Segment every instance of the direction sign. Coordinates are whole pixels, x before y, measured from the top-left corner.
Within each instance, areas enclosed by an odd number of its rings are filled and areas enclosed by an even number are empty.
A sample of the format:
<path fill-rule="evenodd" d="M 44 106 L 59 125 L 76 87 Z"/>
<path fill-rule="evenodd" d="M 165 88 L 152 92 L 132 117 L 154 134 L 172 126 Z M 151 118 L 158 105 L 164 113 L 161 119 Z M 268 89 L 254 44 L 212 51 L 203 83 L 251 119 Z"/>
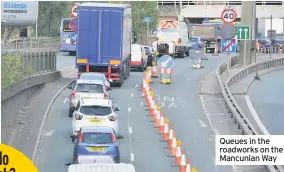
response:
<path fill-rule="evenodd" d="M 250 40 L 251 35 L 250 32 L 250 26 L 246 26 L 238 25 L 240 26 L 236 26 L 237 34 L 237 36 L 236 34 L 238 40 Z"/>
<path fill-rule="evenodd" d="M 168 55 L 164 55 L 162 56 L 161 56 L 159 60 L 160 64 L 160 67 L 163 68 L 173 68 L 174 65 L 174 61 L 172 57 Z"/>
<path fill-rule="evenodd" d="M 70 13 L 73 18 L 77 18 L 77 5 L 75 4 L 74 3 L 70 10 Z"/>
<path fill-rule="evenodd" d="M 78 20 L 79 19 L 75 18 L 71 20 L 69 24 L 69 28 L 75 32 L 77 32 L 78 26 Z"/>
<path fill-rule="evenodd" d="M 222 39 L 221 41 L 221 45 L 222 53 L 236 53 L 237 48 L 236 43 L 237 42 L 236 39 Z"/>
<path fill-rule="evenodd" d="M 150 17 L 144 17 L 144 22 L 148 23 L 152 22 L 152 18 Z"/>
<path fill-rule="evenodd" d="M 221 34 L 221 37 L 224 38 L 234 38 L 236 34 L 237 30 L 236 32 L 236 27 L 232 24 L 227 23 L 223 24 L 220 30 Z"/>
<path fill-rule="evenodd" d="M 226 23 L 232 23 L 236 21 L 237 15 L 236 11 L 232 9 L 226 9 L 222 11 L 221 15 L 221 19 Z"/>
<path fill-rule="evenodd" d="M 76 46 L 77 34 L 76 32 L 71 32 L 70 35 L 70 44 L 74 46 Z"/>

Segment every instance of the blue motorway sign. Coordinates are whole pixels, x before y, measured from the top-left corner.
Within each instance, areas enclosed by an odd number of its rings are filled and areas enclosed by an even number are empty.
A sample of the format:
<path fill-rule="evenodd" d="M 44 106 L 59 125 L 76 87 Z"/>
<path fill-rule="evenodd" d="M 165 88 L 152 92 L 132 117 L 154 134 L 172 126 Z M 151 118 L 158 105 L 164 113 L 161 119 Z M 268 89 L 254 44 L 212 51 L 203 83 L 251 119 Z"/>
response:
<path fill-rule="evenodd" d="M 144 22 L 148 23 L 152 22 L 152 18 L 150 17 L 144 17 Z"/>
<path fill-rule="evenodd" d="M 168 55 L 165 55 L 161 56 L 159 60 L 160 64 L 160 68 L 173 68 L 174 66 L 174 61 L 172 57 Z"/>
<path fill-rule="evenodd" d="M 72 32 L 71 34 L 70 32 L 70 44 L 76 46 L 77 37 L 77 33 L 76 32 Z"/>
<path fill-rule="evenodd" d="M 236 53 L 237 47 L 237 40 L 232 38 L 228 39 L 221 39 L 221 49 L 223 53 Z"/>

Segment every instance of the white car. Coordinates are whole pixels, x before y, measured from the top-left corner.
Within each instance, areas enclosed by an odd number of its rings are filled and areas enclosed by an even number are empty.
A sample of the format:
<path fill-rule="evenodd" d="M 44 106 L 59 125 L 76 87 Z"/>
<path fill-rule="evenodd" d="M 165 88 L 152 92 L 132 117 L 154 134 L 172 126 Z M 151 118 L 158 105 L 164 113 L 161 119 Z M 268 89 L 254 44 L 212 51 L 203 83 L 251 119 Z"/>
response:
<path fill-rule="evenodd" d="M 72 89 L 72 92 L 70 96 L 69 107 L 69 117 L 72 117 L 75 107 L 80 99 L 83 98 L 91 98 L 106 99 L 110 99 L 110 96 L 108 92 L 106 90 L 103 81 L 99 80 L 88 80 L 78 79 L 76 82 L 75 86 L 71 85 L 67 88 L 70 89 Z"/>
<path fill-rule="evenodd" d="M 81 73 L 78 79 L 89 80 L 102 80 L 104 82 L 106 90 L 108 91 L 111 90 L 110 85 L 110 84 L 107 80 L 105 76 L 105 74 L 96 72 L 84 72 L 86 73 Z"/>
<path fill-rule="evenodd" d="M 113 105 L 112 101 L 108 99 L 83 98 L 78 102 L 78 103 L 73 114 L 72 128 L 72 132 L 75 137 L 82 126 L 105 126 L 113 128 L 117 135 L 118 135 L 118 124 L 116 111 L 119 111 L 119 109 Z"/>

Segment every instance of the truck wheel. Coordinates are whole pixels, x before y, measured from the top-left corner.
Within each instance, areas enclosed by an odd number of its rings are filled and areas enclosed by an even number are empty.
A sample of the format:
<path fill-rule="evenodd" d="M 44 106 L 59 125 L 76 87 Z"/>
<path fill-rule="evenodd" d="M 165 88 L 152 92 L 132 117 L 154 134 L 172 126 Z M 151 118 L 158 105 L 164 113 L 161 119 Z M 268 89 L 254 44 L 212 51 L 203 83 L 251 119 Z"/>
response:
<path fill-rule="evenodd" d="M 139 68 L 140 72 L 144 72 L 145 68 L 144 69 L 144 64 L 141 68 L 140 66 L 140 70 Z"/>
<path fill-rule="evenodd" d="M 124 76 L 123 72 L 120 76 L 120 80 L 115 83 L 116 88 L 117 87 L 121 87 L 123 84 L 124 80 Z"/>
<path fill-rule="evenodd" d="M 73 111 L 70 107 L 69 110 L 69 117 L 73 117 Z"/>
<path fill-rule="evenodd" d="M 127 75 L 128 71 L 128 68 L 125 64 L 124 67 L 125 70 L 123 71 L 125 71 L 124 74 L 125 72 L 124 79 L 126 79 L 128 78 L 128 73 Z"/>
<path fill-rule="evenodd" d="M 188 56 L 189 56 L 189 51 L 185 53 L 187 57 Z"/>

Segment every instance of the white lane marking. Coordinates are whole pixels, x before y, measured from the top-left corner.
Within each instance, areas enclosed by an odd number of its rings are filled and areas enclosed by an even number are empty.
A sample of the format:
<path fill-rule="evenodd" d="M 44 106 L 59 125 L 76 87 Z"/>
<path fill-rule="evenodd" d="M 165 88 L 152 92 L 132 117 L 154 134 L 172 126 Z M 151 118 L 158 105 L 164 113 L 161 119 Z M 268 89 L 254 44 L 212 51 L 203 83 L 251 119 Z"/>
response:
<path fill-rule="evenodd" d="M 249 109 L 253 117 L 263 133 L 266 135 L 270 135 L 270 134 L 260 119 L 255 109 L 252 104 L 249 96 L 247 95 L 245 95 L 245 99 Z"/>
<path fill-rule="evenodd" d="M 214 125 L 213 125 L 209 116 L 213 114 L 211 114 L 209 113 L 206 108 L 204 100 L 204 96 L 202 95 L 200 95 L 201 102 L 205 113 L 209 123 L 212 129 L 215 134 L 216 135 L 220 135 L 220 133 L 217 129 L 217 127 L 216 129 Z"/>
<path fill-rule="evenodd" d="M 202 128 L 206 128 L 207 126 L 205 122 L 199 119 L 198 121 L 200 125 Z"/>
<path fill-rule="evenodd" d="M 45 136 L 51 136 L 52 135 L 54 130 L 50 130 L 52 131 L 44 131 L 43 134 Z"/>
<path fill-rule="evenodd" d="M 65 104 L 69 102 L 69 99 L 67 98 L 65 98 L 63 102 Z"/>

